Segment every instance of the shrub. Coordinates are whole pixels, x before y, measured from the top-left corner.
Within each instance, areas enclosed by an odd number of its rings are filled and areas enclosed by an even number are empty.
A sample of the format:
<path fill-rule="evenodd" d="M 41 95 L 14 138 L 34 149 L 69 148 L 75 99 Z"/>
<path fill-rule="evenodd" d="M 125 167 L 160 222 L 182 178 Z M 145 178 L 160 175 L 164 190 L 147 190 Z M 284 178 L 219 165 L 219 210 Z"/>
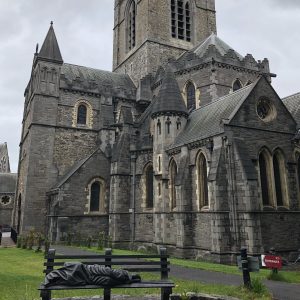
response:
<path fill-rule="evenodd" d="M 67 233 L 67 245 L 70 246 L 72 245 L 73 238 L 73 234 L 69 233 Z"/>
<path fill-rule="evenodd" d="M 45 238 L 44 237 L 40 232 L 37 232 L 35 235 L 35 239 L 37 246 L 37 250 L 36 248 L 35 252 L 40 252 L 41 250 L 42 244 Z"/>
<path fill-rule="evenodd" d="M 253 278 L 251 284 L 251 289 L 254 293 L 259 294 L 264 294 L 268 293 L 268 289 L 266 287 L 263 283 L 261 279 L 257 278 Z"/>
<path fill-rule="evenodd" d="M 104 244 L 104 232 L 100 232 L 98 236 L 97 243 L 97 249 L 99 250 L 103 250 Z"/>
<path fill-rule="evenodd" d="M 27 248 L 30 250 L 32 250 L 34 245 L 35 236 L 35 232 L 34 229 L 31 229 L 29 232 L 28 236 L 27 237 Z"/>
<path fill-rule="evenodd" d="M 48 255 L 48 253 L 50 246 L 50 242 L 47 237 L 46 239 L 45 237 L 44 242 L 45 250 L 44 250 L 46 255 L 47 253 Z"/>
<path fill-rule="evenodd" d="M 90 235 L 86 240 L 86 247 L 91 248 L 92 241 L 92 237 Z"/>
<path fill-rule="evenodd" d="M 21 248 L 23 249 L 27 249 L 28 241 L 28 236 L 27 235 L 22 237 Z"/>
<path fill-rule="evenodd" d="M 22 246 L 22 237 L 23 239 L 22 235 L 19 235 L 17 239 L 16 247 L 19 248 L 23 247 Z"/>

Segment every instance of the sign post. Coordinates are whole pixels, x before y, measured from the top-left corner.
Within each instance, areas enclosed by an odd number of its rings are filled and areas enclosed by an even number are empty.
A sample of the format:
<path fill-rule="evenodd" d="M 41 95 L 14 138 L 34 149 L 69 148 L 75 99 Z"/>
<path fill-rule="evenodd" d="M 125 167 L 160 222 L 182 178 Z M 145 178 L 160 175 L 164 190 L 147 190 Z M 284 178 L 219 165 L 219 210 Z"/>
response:
<path fill-rule="evenodd" d="M 244 286 L 250 289 L 251 287 L 251 281 L 250 274 L 248 266 L 247 252 L 247 248 L 242 248 L 241 251 L 241 259 L 243 275 Z"/>

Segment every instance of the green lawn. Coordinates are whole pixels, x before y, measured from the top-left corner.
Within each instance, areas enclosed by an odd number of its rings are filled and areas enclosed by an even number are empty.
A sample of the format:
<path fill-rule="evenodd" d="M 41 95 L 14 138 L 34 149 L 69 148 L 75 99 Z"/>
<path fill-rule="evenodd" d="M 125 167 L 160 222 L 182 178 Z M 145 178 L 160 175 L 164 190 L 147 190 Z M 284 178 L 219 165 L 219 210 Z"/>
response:
<path fill-rule="evenodd" d="M 228 274 L 233 274 L 242 276 L 242 272 L 236 266 L 232 266 L 201 261 L 199 261 L 184 259 L 172 258 L 171 256 L 170 260 L 171 264 L 185 267 L 205 270 L 209 271 L 213 271 L 220 272 Z M 290 283 L 300 283 L 300 272 L 292 271 L 283 271 L 279 271 L 280 276 L 278 276 L 278 281 L 282 281 Z M 268 279 L 269 275 L 270 275 L 271 271 L 266 269 L 261 269 L 259 272 L 251 273 L 251 278 Z M 114 249 L 114 254 L 142 254 L 135 251 L 122 250 L 118 249 Z M 85 247 L 81 247 L 82 249 L 91 250 L 96 252 L 103 253 L 103 251 L 100 251 L 93 247 L 89 249 Z"/>
<path fill-rule="evenodd" d="M 43 253 L 34 253 L 34 251 L 15 248 L 0 248 L 0 300 L 30 300 L 39 299 L 39 295 L 37 288 L 43 279 Z M 232 296 L 242 299 L 249 300 L 259 299 L 263 300 L 267 300 L 271 299 L 267 292 L 258 295 L 253 293 L 250 293 L 242 288 L 220 285 L 210 285 L 197 282 L 178 280 L 175 278 L 171 278 L 175 281 L 176 285 L 174 292 L 183 294 L 189 291 Z M 102 291 L 97 291 L 93 290 L 87 291 L 77 291 L 72 292 L 66 291 L 53 293 L 53 297 L 61 297 L 102 294 Z M 140 289 L 132 289 L 122 290 L 114 289 L 113 292 L 117 294 L 137 295 L 154 294 L 160 292 L 153 289 L 146 290 Z M 143 278 L 148 279 L 153 278 L 153 274 L 144 274 Z M 120 250 L 114 252 L 117 253 L 125 253 Z"/>

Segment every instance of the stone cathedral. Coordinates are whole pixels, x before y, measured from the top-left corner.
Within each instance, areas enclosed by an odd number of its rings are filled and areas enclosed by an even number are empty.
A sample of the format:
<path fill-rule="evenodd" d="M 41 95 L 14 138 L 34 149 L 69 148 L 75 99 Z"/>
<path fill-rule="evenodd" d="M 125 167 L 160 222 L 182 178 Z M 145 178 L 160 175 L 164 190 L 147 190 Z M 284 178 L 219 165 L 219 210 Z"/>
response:
<path fill-rule="evenodd" d="M 281 254 L 294 253 L 300 246 L 300 135 L 298 131 L 300 123 L 300 93 L 281 100 L 271 85 L 271 79 L 277 75 L 271 73 L 267 59 L 257 60 L 250 54 L 243 56 L 234 50 L 217 36 L 215 0 L 115 0 L 113 72 L 100 70 L 66 63 L 61 53 L 52 23 L 41 49 L 35 52 L 30 80 L 26 88 L 16 196 L 11 222 L 20 234 L 33 228 L 45 231 L 52 241 L 62 241 L 71 233 L 83 236 L 96 236 L 102 231 L 110 236 L 115 246 L 155 248 L 160 245 L 166 245 L 171 254 L 183 257 L 201 257 L 221 262 L 231 262 L 241 246 L 246 246 L 250 254 L 259 254 L 273 247 Z"/>

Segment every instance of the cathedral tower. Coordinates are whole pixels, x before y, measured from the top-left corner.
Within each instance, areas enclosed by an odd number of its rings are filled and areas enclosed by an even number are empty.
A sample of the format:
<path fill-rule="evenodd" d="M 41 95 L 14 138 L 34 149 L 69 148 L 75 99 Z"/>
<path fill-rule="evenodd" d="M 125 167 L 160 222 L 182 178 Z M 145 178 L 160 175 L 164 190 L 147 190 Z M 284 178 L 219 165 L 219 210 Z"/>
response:
<path fill-rule="evenodd" d="M 55 128 L 57 123 L 59 91 L 59 83 L 61 68 L 63 62 L 52 24 L 39 53 L 35 54 L 30 81 L 25 91 L 25 101 L 19 161 L 16 201 L 13 216 L 13 224 L 19 233 L 27 232 L 33 228 L 43 231 L 45 225 L 46 203 L 46 193 L 52 186 L 56 180 L 57 170 L 52 164 L 53 160 Z"/>
<path fill-rule="evenodd" d="M 170 58 L 177 57 L 187 50 L 191 49 L 201 41 L 208 37 L 212 32 L 216 33 L 215 0 L 156 0 L 152 1 L 140 0 L 115 0 L 114 45 L 113 70 L 120 73 L 128 73 L 136 84 L 146 75 L 156 72 L 159 67 L 167 62 Z"/>

